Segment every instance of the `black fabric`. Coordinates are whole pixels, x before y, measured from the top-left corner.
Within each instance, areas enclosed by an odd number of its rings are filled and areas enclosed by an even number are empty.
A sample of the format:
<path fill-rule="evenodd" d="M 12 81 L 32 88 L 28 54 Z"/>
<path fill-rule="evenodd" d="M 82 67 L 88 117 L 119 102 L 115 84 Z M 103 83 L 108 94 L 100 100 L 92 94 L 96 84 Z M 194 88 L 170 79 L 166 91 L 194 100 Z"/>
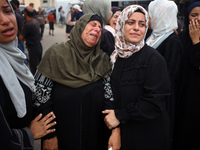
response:
<path fill-rule="evenodd" d="M 42 58 L 42 54 L 43 50 L 41 43 L 39 43 L 35 45 L 29 45 L 28 47 L 29 57 L 29 61 L 30 69 L 33 75 L 34 75 L 37 69 L 37 67 L 39 64 Z"/>
<path fill-rule="evenodd" d="M 114 44 L 115 46 L 115 41 L 114 37 L 111 32 L 107 30 L 104 28 L 103 28 L 102 32 L 101 41 L 100 48 L 110 56 L 114 50 L 115 49 Z"/>
<path fill-rule="evenodd" d="M 108 136 L 109 132 L 104 122 L 103 118 L 102 113 L 104 102 L 104 96 L 103 81 L 102 79 L 91 84 L 78 88 L 71 88 L 54 82 L 51 98 L 51 100 L 43 104 L 39 107 L 45 109 L 41 111 L 46 112 L 46 113 L 52 109 L 56 116 L 56 123 L 57 121 L 56 129 L 56 133 L 58 140 L 59 150 L 95 150 L 107 150 Z"/>
<path fill-rule="evenodd" d="M 98 15 L 93 15 L 88 22 L 95 20 L 98 20 L 100 23 L 103 28 L 103 23 L 101 19 Z"/>
<path fill-rule="evenodd" d="M 34 19 L 33 19 L 29 21 L 25 24 L 23 29 L 22 32 L 23 37 L 26 39 L 26 44 L 27 46 L 32 45 L 34 45 L 40 43 L 41 38 L 40 31 L 40 26 L 39 22 Z"/>
<path fill-rule="evenodd" d="M 54 22 L 49 22 L 49 26 L 50 30 L 54 30 Z"/>
<path fill-rule="evenodd" d="M 177 89 L 178 71 L 180 67 L 180 61 L 182 50 L 182 46 L 181 39 L 174 33 L 172 33 L 168 38 L 163 41 L 157 49 L 157 50 L 164 58 L 166 62 L 167 67 L 171 82 L 171 95 L 169 100 L 167 103 L 167 108 L 170 118 L 171 130 L 170 128 L 171 136 L 170 134 L 171 139 L 173 139 L 173 133 L 175 114 L 176 95 L 174 95 L 178 92 L 176 91 Z M 170 140 L 172 141 L 174 140 Z"/>
<path fill-rule="evenodd" d="M 169 150 L 169 119 L 166 108 L 166 103 L 170 94 L 170 83 L 168 75 L 165 61 L 161 55 L 154 49 L 146 45 L 138 52 L 134 54 L 130 57 L 125 59 L 118 57 L 113 71 L 111 77 L 111 84 L 113 92 L 115 103 L 115 113 L 117 118 L 120 122 L 121 134 L 121 139 L 122 145 L 121 150 Z"/>
<path fill-rule="evenodd" d="M 30 123 L 33 118 L 33 111 L 32 107 L 33 103 L 32 98 L 32 93 L 28 87 L 22 83 L 20 82 L 23 89 L 25 93 L 26 102 L 27 110 L 27 114 L 22 118 L 18 118 L 17 115 L 16 111 L 13 104 L 11 100 L 8 92 L 1 78 L 0 79 L 0 98 L 1 96 L 0 103 L 0 134 L 1 132 L 0 141 L 1 149 L 7 150 L 11 150 L 16 149 L 14 150 L 28 149 L 33 150 L 33 145 L 31 145 L 29 137 L 23 128 L 28 127 Z M 16 133 L 21 133 L 21 138 L 18 137 L 20 136 Z"/>
<path fill-rule="evenodd" d="M 199 138 L 196 138 L 199 136 L 200 132 L 200 119 L 199 121 L 200 115 L 200 68 L 199 70 L 200 62 L 200 43 L 193 45 L 188 32 L 187 31 L 183 31 L 179 35 L 182 41 L 183 47 L 183 55 L 181 59 L 181 63 L 179 75 L 178 103 L 176 104 L 178 105 L 177 110 L 177 116 L 175 124 L 175 144 L 174 150 L 189 150 L 187 149 L 193 150 L 200 149 L 199 142 Z"/>

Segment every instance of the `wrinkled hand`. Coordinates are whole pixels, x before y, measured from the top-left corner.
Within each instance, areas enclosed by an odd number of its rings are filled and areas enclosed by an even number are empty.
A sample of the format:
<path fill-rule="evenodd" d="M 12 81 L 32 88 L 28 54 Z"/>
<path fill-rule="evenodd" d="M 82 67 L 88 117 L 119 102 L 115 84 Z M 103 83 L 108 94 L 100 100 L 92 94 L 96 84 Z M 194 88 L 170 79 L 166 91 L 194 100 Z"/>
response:
<path fill-rule="evenodd" d="M 109 129 L 111 129 L 117 127 L 120 123 L 118 119 L 116 118 L 114 110 L 105 110 L 101 113 L 106 114 L 107 114 L 104 119 L 104 121 Z"/>
<path fill-rule="evenodd" d="M 58 142 L 57 137 L 52 137 L 54 138 L 44 140 L 43 143 L 43 150 L 58 150 Z"/>
<path fill-rule="evenodd" d="M 55 120 L 55 116 L 53 112 L 50 112 L 50 113 L 45 116 L 45 117 L 41 119 L 42 115 L 43 114 L 40 114 L 33 120 L 29 126 L 29 128 L 33 134 L 34 135 L 34 139 L 38 139 L 46 135 L 55 131 L 55 129 L 48 129 L 50 128 L 56 124 L 56 122 L 50 123 L 54 118 Z"/>
<path fill-rule="evenodd" d="M 198 20 L 194 20 L 190 21 L 189 27 L 189 31 L 190 37 L 193 43 L 193 45 L 194 45 L 200 42 L 199 40 L 200 38 L 200 31 L 198 23 Z"/>
<path fill-rule="evenodd" d="M 112 132 L 112 133 L 109 139 L 108 144 L 108 150 L 111 146 L 112 148 L 112 150 L 120 150 L 121 146 L 121 141 L 120 128 L 115 128 L 117 129 L 113 129 Z"/>

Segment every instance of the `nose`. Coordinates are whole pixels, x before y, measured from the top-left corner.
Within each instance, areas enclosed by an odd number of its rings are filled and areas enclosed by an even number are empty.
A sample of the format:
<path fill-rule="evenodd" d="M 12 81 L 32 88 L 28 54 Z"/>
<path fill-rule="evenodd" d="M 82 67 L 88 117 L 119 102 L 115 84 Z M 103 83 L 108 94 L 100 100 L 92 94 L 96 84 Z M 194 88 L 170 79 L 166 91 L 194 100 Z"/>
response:
<path fill-rule="evenodd" d="M 101 31 L 101 27 L 97 26 L 95 27 L 95 31 L 100 32 Z"/>
<path fill-rule="evenodd" d="M 134 30 L 138 31 L 139 29 L 139 24 L 135 23 L 133 27 Z"/>
<path fill-rule="evenodd" d="M 3 25 L 7 25 L 11 22 L 10 21 L 6 15 L 2 13 L 0 13 L 0 24 Z"/>

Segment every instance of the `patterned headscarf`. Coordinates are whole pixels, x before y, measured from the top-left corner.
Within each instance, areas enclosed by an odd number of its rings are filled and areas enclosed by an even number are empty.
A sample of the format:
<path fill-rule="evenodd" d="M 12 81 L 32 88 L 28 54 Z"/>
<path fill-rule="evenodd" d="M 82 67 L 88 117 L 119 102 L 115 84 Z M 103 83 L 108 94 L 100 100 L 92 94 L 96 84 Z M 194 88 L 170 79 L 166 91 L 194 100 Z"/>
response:
<path fill-rule="evenodd" d="M 113 66 L 112 69 L 114 68 L 114 65 L 118 56 L 122 58 L 127 58 L 131 56 L 136 52 L 137 52 L 143 47 L 145 43 L 144 41 L 145 35 L 143 39 L 140 43 L 139 43 L 135 45 L 131 43 L 130 43 L 125 39 L 124 30 L 125 24 L 126 22 L 129 18 L 135 11 L 139 9 L 145 14 L 146 27 L 146 31 L 147 33 L 148 25 L 148 14 L 146 10 L 141 6 L 137 5 L 130 5 L 123 10 L 118 19 L 115 31 L 115 49 L 110 57 L 111 57 L 111 61 Z"/>

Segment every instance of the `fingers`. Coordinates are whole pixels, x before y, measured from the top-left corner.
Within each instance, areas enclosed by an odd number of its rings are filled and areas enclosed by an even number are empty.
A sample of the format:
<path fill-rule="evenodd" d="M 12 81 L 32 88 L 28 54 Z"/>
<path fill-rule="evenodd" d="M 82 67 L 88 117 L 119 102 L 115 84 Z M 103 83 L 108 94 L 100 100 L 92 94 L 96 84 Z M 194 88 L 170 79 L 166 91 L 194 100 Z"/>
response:
<path fill-rule="evenodd" d="M 56 132 L 55 131 L 55 129 L 50 129 L 46 131 L 46 135 L 50 133 Z"/>
<path fill-rule="evenodd" d="M 55 119 L 55 116 L 53 112 L 48 113 L 41 121 L 44 122 L 48 122 L 48 123 L 54 119 Z"/>
<path fill-rule="evenodd" d="M 39 121 L 41 119 L 42 115 L 43 114 L 39 114 L 33 121 Z"/>
<path fill-rule="evenodd" d="M 56 125 L 56 122 L 55 121 L 52 123 L 47 124 L 46 128 L 48 129 Z"/>
<path fill-rule="evenodd" d="M 107 114 L 111 112 L 111 110 L 106 110 L 102 111 L 103 114 Z"/>

